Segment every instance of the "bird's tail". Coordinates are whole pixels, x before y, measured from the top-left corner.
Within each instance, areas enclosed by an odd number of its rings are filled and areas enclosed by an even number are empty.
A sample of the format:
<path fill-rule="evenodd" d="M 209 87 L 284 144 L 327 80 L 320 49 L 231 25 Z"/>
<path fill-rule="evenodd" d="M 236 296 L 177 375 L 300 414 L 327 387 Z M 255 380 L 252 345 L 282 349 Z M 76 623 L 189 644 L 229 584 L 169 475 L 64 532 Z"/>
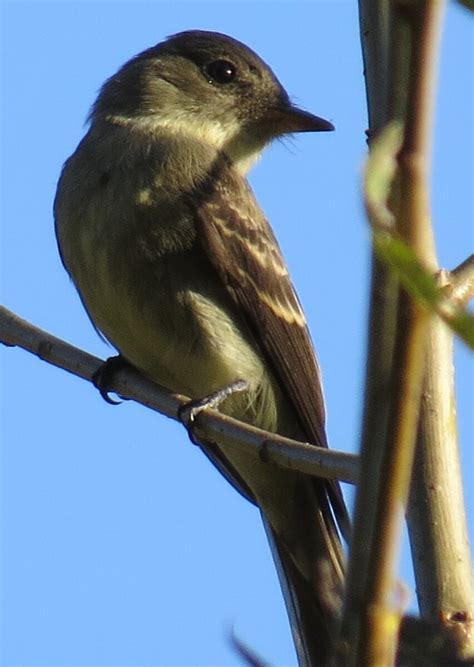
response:
<path fill-rule="evenodd" d="M 340 569 L 327 559 L 314 563 L 314 575 L 311 581 L 304 577 L 295 563 L 286 546 L 270 525 L 262 512 L 262 518 L 276 568 L 288 615 L 299 667 L 322 667 L 327 665 L 334 648 L 341 606 L 342 590 L 342 579 Z"/>

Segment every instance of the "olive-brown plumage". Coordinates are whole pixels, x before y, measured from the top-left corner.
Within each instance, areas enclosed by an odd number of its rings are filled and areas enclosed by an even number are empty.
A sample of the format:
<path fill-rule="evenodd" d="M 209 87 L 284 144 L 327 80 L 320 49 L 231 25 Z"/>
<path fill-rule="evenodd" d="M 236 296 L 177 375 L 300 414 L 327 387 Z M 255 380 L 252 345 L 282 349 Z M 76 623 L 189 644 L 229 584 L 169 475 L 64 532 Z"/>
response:
<path fill-rule="evenodd" d="M 305 319 L 277 242 L 244 176 L 263 148 L 274 138 L 287 133 L 333 129 L 330 123 L 295 107 L 269 67 L 246 46 L 222 34 L 194 31 L 179 34 L 133 58 L 105 83 L 91 112 L 91 128 L 63 169 L 55 202 L 56 229 L 61 256 L 94 325 L 128 361 L 153 380 L 191 398 L 200 398 L 241 378 L 248 383 L 248 391 L 231 396 L 220 406 L 221 411 L 268 430 L 326 447 L 324 406 L 319 370 Z M 335 620 L 331 594 L 342 583 L 343 559 L 336 519 L 344 520 L 345 511 L 338 485 L 269 467 L 256 456 L 222 446 L 206 452 L 242 493 L 260 507 L 282 580 L 301 664 L 326 665 Z"/>

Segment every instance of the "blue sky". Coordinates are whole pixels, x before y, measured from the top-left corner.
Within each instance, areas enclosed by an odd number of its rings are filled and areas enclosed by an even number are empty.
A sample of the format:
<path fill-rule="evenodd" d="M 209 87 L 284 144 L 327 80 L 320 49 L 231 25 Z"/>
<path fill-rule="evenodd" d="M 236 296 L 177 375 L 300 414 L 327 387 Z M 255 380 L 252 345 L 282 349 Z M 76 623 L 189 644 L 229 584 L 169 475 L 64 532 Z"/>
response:
<path fill-rule="evenodd" d="M 20 350 L 2 348 L 1 354 L 1 666 L 197 665 L 241 665 L 228 642 L 230 627 L 274 665 L 295 665 L 284 608 L 258 513 L 228 486 L 176 423 L 130 403 L 111 408 L 88 384 Z M 336 133 L 306 135 L 272 146 L 251 174 L 251 183 L 278 236 L 309 320 L 323 371 L 328 409 L 328 434 L 333 447 L 352 451 L 357 447 L 364 364 L 368 274 L 368 234 L 359 195 L 361 168 L 365 153 L 365 98 L 355 2 L 8 2 L 2 2 L 2 160 L 1 301 L 19 315 L 100 357 L 113 353 L 95 334 L 58 259 L 51 208 L 60 167 L 83 135 L 86 115 L 101 83 L 132 55 L 181 30 L 195 28 L 223 31 L 247 43 L 270 64 L 296 103 L 335 123 Z M 473 16 L 450 4 L 443 43 L 437 113 L 432 205 L 441 264 L 451 269 L 473 251 L 474 55 Z M 467 350 L 457 347 L 460 432 L 465 470 L 472 470 L 474 382 Z M 473 534 L 474 493 L 472 482 L 466 492 Z M 401 574 L 414 590 L 405 549 Z"/>

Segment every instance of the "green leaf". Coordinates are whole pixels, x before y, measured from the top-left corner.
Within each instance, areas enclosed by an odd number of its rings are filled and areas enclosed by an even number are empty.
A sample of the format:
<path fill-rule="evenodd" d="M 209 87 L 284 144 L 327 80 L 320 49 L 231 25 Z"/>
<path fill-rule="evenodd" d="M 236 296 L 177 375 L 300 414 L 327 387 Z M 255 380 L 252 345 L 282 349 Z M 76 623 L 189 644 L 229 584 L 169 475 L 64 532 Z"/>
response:
<path fill-rule="evenodd" d="M 393 184 L 397 171 L 397 155 L 401 147 L 403 139 L 403 123 L 399 120 L 388 123 L 377 138 L 373 141 L 366 165 L 364 179 L 364 191 L 365 203 L 372 228 L 389 229 L 393 227 L 394 219 L 392 212 L 387 208 Z"/>
<path fill-rule="evenodd" d="M 373 240 L 375 251 L 380 259 L 393 270 L 401 284 L 417 301 L 430 311 L 436 313 L 470 348 L 474 349 L 474 316 L 451 300 L 444 289 L 439 287 L 434 276 L 422 266 L 409 246 L 399 238 L 384 231 L 374 230 Z"/>
<path fill-rule="evenodd" d="M 460 306 L 437 284 L 435 276 L 420 263 L 412 249 L 401 239 L 396 230 L 395 218 L 389 207 L 398 170 L 397 157 L 403 141 L 403 124 L 399 121 L 391 121 L 382 131 L 372 144 L 370 154 L 367 160 L 364 179 L 364 195 L 366 207 L 373 234 L 373 243 L 376 254 L 394 273 L 402 286 L 425 308 L 441 317 L 461 338 L 468 346 L 474 349 L 474 317 L 465 309 Z"/>

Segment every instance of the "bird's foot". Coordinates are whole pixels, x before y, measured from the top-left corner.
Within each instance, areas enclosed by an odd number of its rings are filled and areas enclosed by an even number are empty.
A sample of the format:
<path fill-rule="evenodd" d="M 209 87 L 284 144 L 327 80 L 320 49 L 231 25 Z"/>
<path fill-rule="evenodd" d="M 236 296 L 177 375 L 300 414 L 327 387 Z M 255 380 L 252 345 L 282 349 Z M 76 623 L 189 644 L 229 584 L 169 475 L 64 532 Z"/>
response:
<path fill-rule="evenodd" d="M 131 366 L 122 355 L 116 355 L 107 359 L 92 376 L 92 381 L 94 385 L 99 391 L 103 399 L 108 403 L 112 405 L 119 405 L 124 400 L 129 400 L 122 397 L 122 401 L 117 401 L 111 398 L 109 394 L 112 390 L 111 387 L 115 374 L 125 368 Z"/>
<path fill-rule="evenodd" d="M 237 380 L 207 396 L 198 399 L 194 399 L 186 403 L 178 408 L 178 417 L 188 431 L 189 437 L 192 443 L 198 445 L 200 444 L 194 434 L 195 422 L 197 415 L 204 410 L 208 408 L 216 409 L 223 401 L 233 394 L 248 390 L 249 386 L 247 382 L 243 380 Z"/>

